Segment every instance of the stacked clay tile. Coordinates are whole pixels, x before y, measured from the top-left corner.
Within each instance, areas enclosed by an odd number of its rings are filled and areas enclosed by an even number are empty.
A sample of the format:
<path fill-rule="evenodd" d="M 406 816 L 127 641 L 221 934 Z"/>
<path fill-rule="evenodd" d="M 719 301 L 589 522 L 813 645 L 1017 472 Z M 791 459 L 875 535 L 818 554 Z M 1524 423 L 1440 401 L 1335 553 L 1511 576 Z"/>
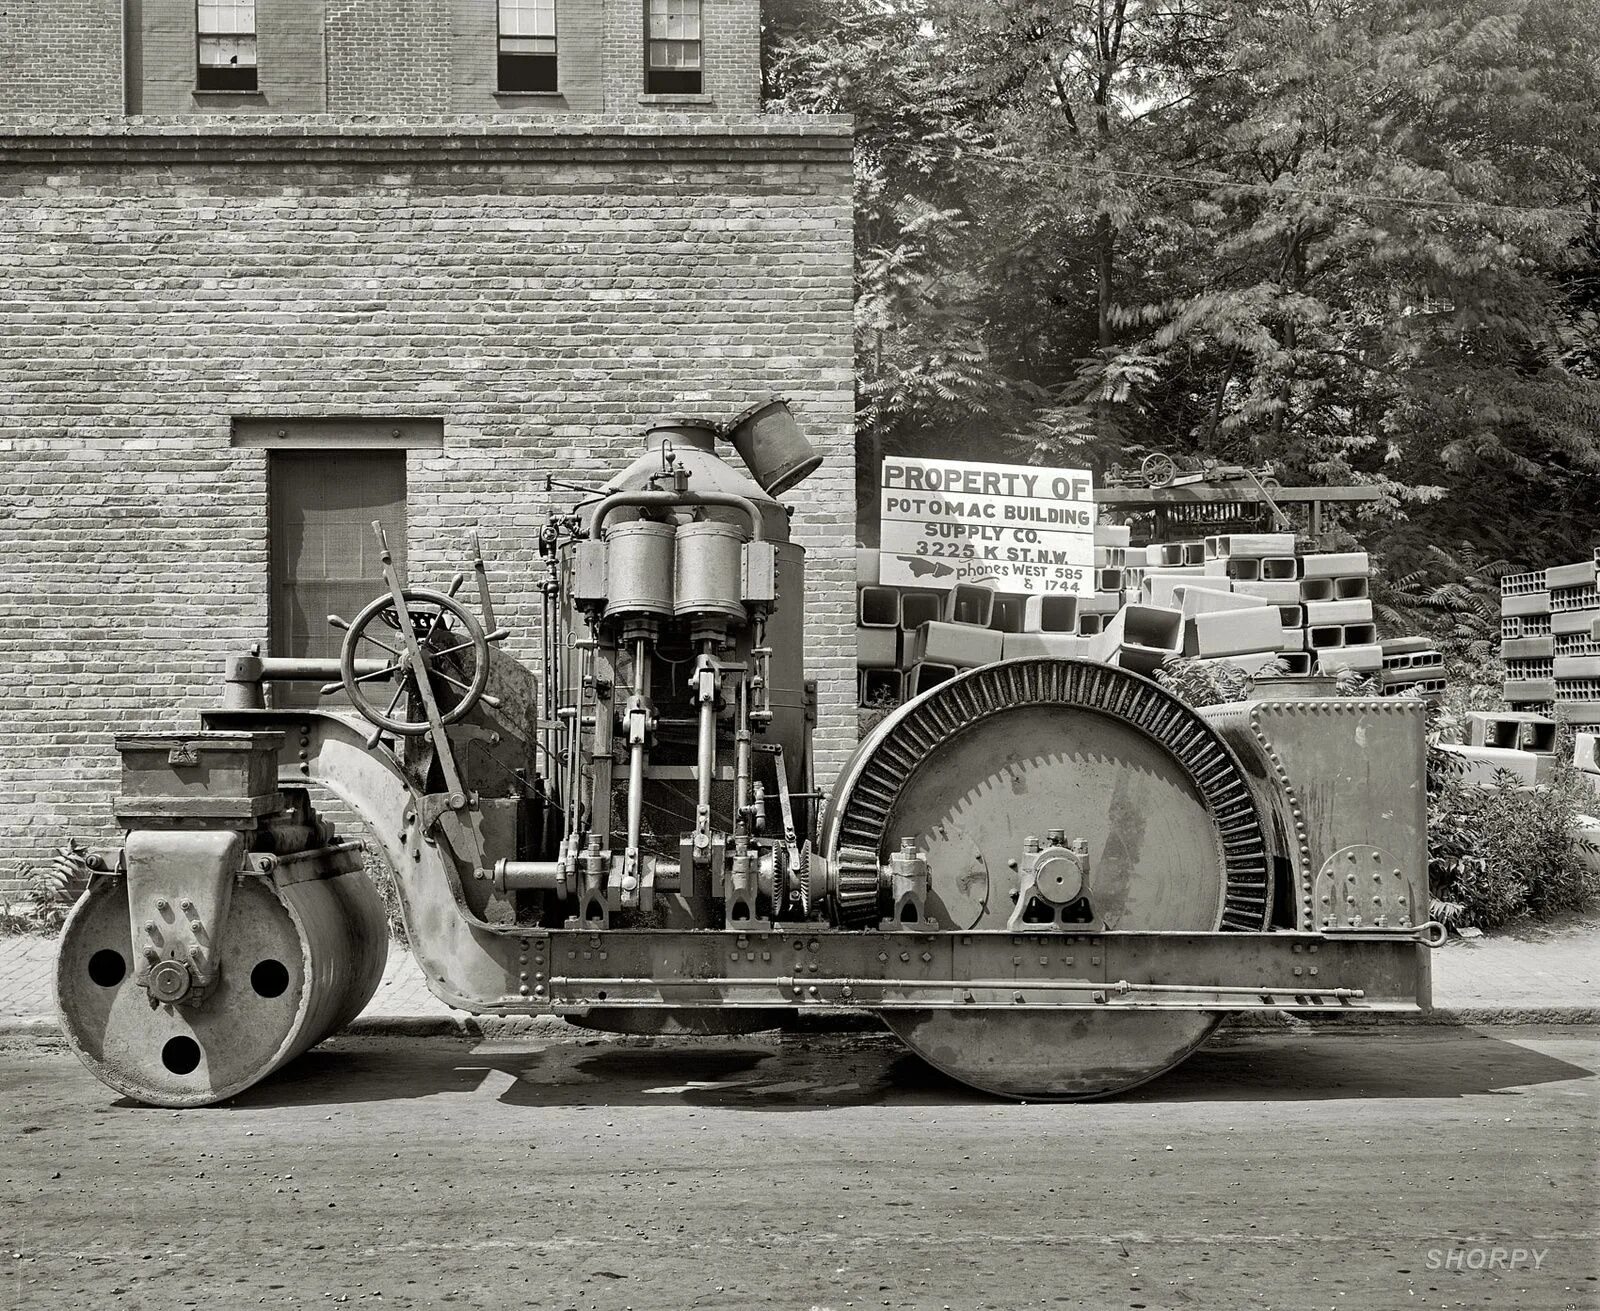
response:
<path fill-rule="evenodd" d="M 889 587 L 880 582 L 877 550 L 858 551 L 858 664 L 862 707 L 883 706 L 910 698 L 966 669 L 1001 659 L 1034 656 L 1075 656 L 1113 663 L 1149 674 L 1174 656 L 1256 672 L 1272 666 L 1288 674 L 1356 674 L 1376 680 L 1381 694 L 1439 696 L 1445 687 L 1442 656 L 1425 638 L 1378 639 L 1370 594 L 1371 565 L 1365 552 L 1301 552 L 1293 533 L 1234 534 L 1132 547 L 1128 526 L 1101 524 L 1095 528 L 1094 588 L 1086 595 L 1025 596 L 1005 593 L 991 584 L 964 583 L 946 589 Z"/>
<path fill-rule="evenodd" d="M 1577 725 L 1600 724 L 1600 578 L 1600 551 L 1598 547 L 1591 559 L 1503 577 L 1501 581 L 1501 655 L 1506 667 L 1503 696 L 1512 711 L 1556 717 Z"/>

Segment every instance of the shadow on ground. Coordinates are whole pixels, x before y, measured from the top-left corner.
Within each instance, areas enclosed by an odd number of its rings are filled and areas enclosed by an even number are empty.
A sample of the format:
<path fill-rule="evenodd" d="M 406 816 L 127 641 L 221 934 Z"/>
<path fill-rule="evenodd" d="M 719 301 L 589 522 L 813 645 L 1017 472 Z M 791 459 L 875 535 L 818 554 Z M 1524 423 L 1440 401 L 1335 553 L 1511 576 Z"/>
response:
<path fill-rule="evenodd" d="M 477 1044 L 448 1040 L 341 1040 L 307 1054 L 228 1104 L 242 1108 L 320 1106 L 469 1094 L 503 1083 L 496 1100 L 514 1106 L 639 1106 L 672 1102 L 755 1111 L 796 1112 L 875 1104 L 985 1104 L 995 1100 L 958 1084 L 909 1053 L 887 1034 L 758 1038 L 519 1040 Z M 1453 1099 L 1485 1095 L 1511 1095 L 1529 1086 L 1590 1078 L 1597 1071 L 1543 1054 L 1521 1042 L 1466 1029 L 1424 1033 L 1413 1029 L 1384 1034 L 1236 1037 L 1203 1048 L 1176 1069 L 1120 1098 L 1131 1103 L 1322 1101 L 1357 1098 Z"/>

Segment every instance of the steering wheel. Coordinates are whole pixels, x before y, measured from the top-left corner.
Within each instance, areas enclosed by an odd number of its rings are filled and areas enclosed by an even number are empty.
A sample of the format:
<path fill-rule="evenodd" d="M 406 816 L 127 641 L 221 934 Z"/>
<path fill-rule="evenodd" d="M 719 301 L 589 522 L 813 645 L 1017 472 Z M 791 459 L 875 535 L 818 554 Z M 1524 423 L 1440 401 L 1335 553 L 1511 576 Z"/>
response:
<path fill-rule="evenodd" d="M 419 679 L 426 678 L 444 725 L 464 718 L 483 696 L 489 675 L 489 642 L 477 620 L 455 598 L 429 589 L 404 588 L 400 607 L 391 594 L 379 595 L 359 613 L 347 629 L 339 657 L 342 684 L 354 707 L 375 726 L 403 736 L 420 736 L 430 731 Z M 387 686 L 380 692 L 376 686 L 386 681 L 396 685 L 386 705 L 379 707 Z M 415 657 L 407 638 L 408 628 L 418 650 Z"/>

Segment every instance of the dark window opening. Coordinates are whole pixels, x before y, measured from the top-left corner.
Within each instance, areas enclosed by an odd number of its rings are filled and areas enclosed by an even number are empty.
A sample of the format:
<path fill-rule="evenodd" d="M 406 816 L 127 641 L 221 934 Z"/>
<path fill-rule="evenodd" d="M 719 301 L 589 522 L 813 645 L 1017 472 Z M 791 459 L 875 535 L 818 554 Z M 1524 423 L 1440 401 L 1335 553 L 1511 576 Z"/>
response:
<path fill-rule="evenodd" d="M 646 0 L 645 18 L 646 30 L 645 90 L 647 94 L 697 95 L 703 92 L 701 10 L 701 0 Z"/>
<path fill-rule="evenodd" d="M 555 0 L 499 0 L 498 73 L 498 88 L 502 93 L 557 92 L 558 74 Z"/>
<path fill-rule="evenodd" d="M 196 90 L 257 91 L 257 49 L 254 0 L 197 0 L 197 63 Z"/>
<path fill-rule="evenodd" d="M 274 450 L 269 455 L 270 655 L 330 660 L 338 657 L 344 635 L 327 621 L 333 613 L 350 620 L 384 588 L 379 545 L 371 524 L 382 522 L 397 566 L 403 573 L 406 553 L 406 457 L 404 451 L 326 450 Z M 273 685 L 274 704 L 280 708 L 319 704 L 318 684 L 293 682 Z M 342 692 L 333 702 L 344 703 Z"/>

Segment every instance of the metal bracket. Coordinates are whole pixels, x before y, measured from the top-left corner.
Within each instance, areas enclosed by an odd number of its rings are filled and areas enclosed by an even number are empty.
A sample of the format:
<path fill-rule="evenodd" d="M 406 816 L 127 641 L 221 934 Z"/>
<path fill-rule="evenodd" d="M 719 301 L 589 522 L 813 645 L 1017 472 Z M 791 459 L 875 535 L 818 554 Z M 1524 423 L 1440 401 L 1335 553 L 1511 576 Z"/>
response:
<path fill-rule="evenodd" d="M 1089 900 L 1089 860 L 1085 840 L 1075 839 L 1068 845 L 1063 829 L 1049 830 L 1045 846 L 1035 837 L 1027 837 L 1019 870 L 1021 877 L 1016 903 L 1007 925 L 1009 931 L 1074 930 L 1093 920 L 1093 912 Z"/>
<path fill-rule="evenodd" d="M 134 982 L 148 990 L 152 1006 L 162 1003 L 192 1005 L 202 1001 L 216 983 L 223 929 L 228 915 L 234 879 L 244 865 L 244 840 L 239 830 L 135 829 L 129 833 L 124 848 L 133 958 L 137 963 Z"/>

